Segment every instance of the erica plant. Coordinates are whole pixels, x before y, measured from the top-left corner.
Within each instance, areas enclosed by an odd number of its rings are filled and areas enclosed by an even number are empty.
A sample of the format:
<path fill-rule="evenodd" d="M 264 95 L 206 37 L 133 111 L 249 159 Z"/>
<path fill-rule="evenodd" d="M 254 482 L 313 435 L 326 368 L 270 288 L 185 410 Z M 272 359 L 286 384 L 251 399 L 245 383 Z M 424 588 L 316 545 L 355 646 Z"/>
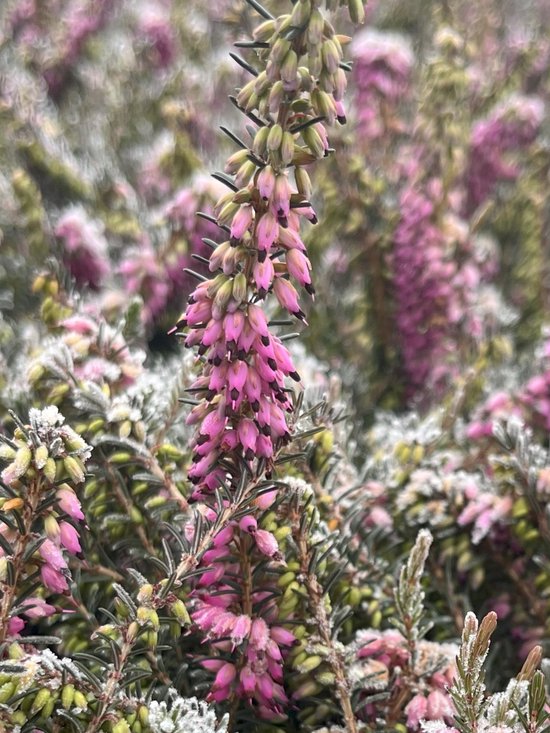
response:
<path fill-rule="evenodd" d="M 216 672 L 210 698 L 219 701 L 236 696 L 254 700 L 262 717 L 278 719 L 289 700 L 281 684 L 283 653 L 296 639 L 291 632 L 277 625 L 277 609 L 268 605 L 266 619 L 254 610 L 264 593 L 253 587 L 250 574 L 255 552 L 274 561 L 282 560 L 275 535 L 257 526 L 256 511 L 267 508 L 276 498 L 277 482 L 269 483 L 279 451 L 291 440 L 294 406 L 287 380 L 301 381 L 283 338 L 273 330 L 279 321 L 270 320 L 277 307 L 294 319 L 306 323 L 298 288 L 314 296 L 310 263 L 301 233 L 302 223 L 317 224 L 307 167 L 331 153 L 325 125 L 345 122 L 343 99 L 347 75 L 341 46 L 349 39 L 337 34 L 316 1 L 299 0 L 289 14 L 274 18 L 256 3 L 250 3 L 265 19 L 253 34 L 253 41 L 237 44 L 249 50 L 250 58 L 233 57 L 252 77 L 231 101 L 254 125 L 247 127 L 246 141 L 222 127 L 239 149 L 226 162 L 225 172 L 214 175 L 230 189 L 215 206 L 215 220 L 225 238 L 220 244 L 207 239 L 213 249 L 208 265 L 212 278 L 202 278 L 176 328 L 185 332 L 185 346 L 197 348 L 200 374 L 189 390 L 200 398 L 186 421 L 196 427 L 189 479 L 196 486 L 191 498 L 207 502 L 206 516 L 221 526 L 213 539 L 214 547 L 203 556 L 210 568 L 202 576 L 195 592 L 199 605 L 193 619 L 211 641 L 231 637 L 231 646 L 244 649 L 228 662 L 214 661 L 207 666 Z M 231 593 L 228 584 L 235 572 L 246 576 L 243 593 Z M 349 3 L 352 19 L 362 19 L 361 3 Z M 225 587 L 225 600 L 217 599 L 212 587 L 221 593 Z M 344 707 L 353 726 L 349 699 Z M 240 605 L 239 613 L 227 609 Z"/>

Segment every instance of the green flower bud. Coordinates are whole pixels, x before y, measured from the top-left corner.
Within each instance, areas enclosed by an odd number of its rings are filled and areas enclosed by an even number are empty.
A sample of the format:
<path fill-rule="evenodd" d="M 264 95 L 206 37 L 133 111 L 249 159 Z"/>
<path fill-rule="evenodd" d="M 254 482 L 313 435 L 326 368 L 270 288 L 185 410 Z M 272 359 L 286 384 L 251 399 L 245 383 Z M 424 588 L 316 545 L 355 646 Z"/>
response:
<path fill-rule="evenodd" d="M 41 444 L 35 449 L 34 456 L 34 462 L 37 469 L 43 469 L 49 457 L 47 446 Z"/>
<path fill-rule="evenodd" d="M 75 690 L 74 695 L 74 706 L 82 710 L 86 710 L 88 707 L 88 701 L 86 697 L 83 693 L 78 690 Z"/>
<path fill-rule="evenodd" d="M 254 91 L 256 79 L 253 79 L 246 84 L 237 94 L 237 101 L 238 105 L 242 108 L 246 108 L 249 103 L 251 98 L 255 93 Z"/>
<path fill-rule="evenodd" d="M 281 159 L 284 166 L 289 165 L 293 159 L 294 153 L 295 142 L 292 133 L 285 131 L 283 135 L 280 151 Z"/>
<path fill-rule="evenodd" d="M 68 684 L 63 687 L 61 695 L 61 703 L 64 709 L 69 710 L 73 703 L 75 694 L 75 690 L 74 685 Z"/>
<path fill-rule="evenodd" d="M 50 701 L 51 697 L 51 692 L 48 688 L 43 688 L 38 691 L 35 697 L 31 707 L 31 713 L 35 713 L 42 710 L 46 704 Z"/>
<path fill-rule="evenodd" d="M 278 67 L 281 63 L 291 48 L 291 42 L 282 38 L 278 38 L 273 45 L 270 55 L 270 59 L 274 65 L 274 66 Z"/>
<path fill-rule="evenodd" d="M 175 617 L 177 619 L 181 626 L 187 626 L 191 625 L 191 619 L 184 603 L 182 600 L 179 599 L 170 605 L 170 611 Z"/>
<path fill-rule="evenodd" d="M 257 166 L 251 160 L 247 160 L 238 170 L 235 179 L 235 183 L 239 188 L 247 184 L 255 173 Z"/>
<path fill-rule="evenodd" d="M 59 538 L 60 534 L 60 528 L 57 520 L 54 515 L 50 513 L 47 516 L 44 521 L 44 529 L 47 536 L 50 540 L 55 541 Z"/>
<path fill-rule="evenodd" d="M 302 136 L 306 145 L 311 151 L 316 158 L 324 158 L 325 150 L 323 142 L 318 132 L 311 126 L 310 126 L 302 130 Z"/>
<path fill-rule="evenodd" d="M 336 44 L 331 40 L 325 40 L 322 45 L 321 49 L 323 64 L 329 73 L 330 74 L 334 74 L 339 67 L 341 57 L 338 51 Z"/>
<path fill-rule="evenodd" d="M 16 452 L 14 448 L 5 443 L 0 443 L 0 459 L 8 461 L 12 461 L 16 456 Z"/>
<path fill-rule="evenodd" d="M 227 279 L 225 283 L 219 288 L 214 299 L 214 302 L 213 306 L 220 311 L 224 311 L 232 297 L 234 284 L 232 280 Z"/>
<path fill-rule="evenodd" d="M 280 79 L 273 84 L 269 95 L 268 102 L 270 111 L 274 113 L 278 110 L 284 98 L 285 92 L 283 83 Z M 262 128 L 260 129 L 265 130 L 269 133 L 269 128 Z M 265 152 L 265 146 L 264 149 Z"/>
<path fill-rule="evenodd" d="M 256 96 L 260 97 L 268 90 L 270 86 L 270 82 L 264 69 L 257 77 L 256 76 L 254 89 Z"/>
<path fill-rule="evenodd" d="M 296 52 L 291 49 L 286 55 L 281 66 L 280 72 L 282 80 L 288 83 L 292 83 L 296 77 L 298 65 L 298 58 Z"/>
<path fill-rule="evenodd" d="M 295 669 L 302 674 L 306 674 L 307 672 L 311 672 L 319 666 L 323 661 L 323 657 L 320 657 L 317 653 L 312 656 L 308 656 L 304 661 L 297 665 L 297 664 L 294 665 Z"/>
<path fill-rule="evenodd" d="M 233 218 L 239 209 L 239 205 L 230 200 L 227 204 L 224 205 L 218 215 L 217 220 L 220 225 L 226 225 L 230 224 Z"/>
<path fill-rule="evenodd" d="M 131 733 L 130 727 L 126 721 L 127 720 L 121 719 L 114 725 L 112 729 L 112 733 Z"/>
<path fill-rule="evenodd" d="M 282 141 L 283 134 L 283 130 L 280 124 L 274 124 L 269 130 L 267 141 L 267 149 L 271 152 L 278 151 L 281 145 Z"/>
<path fill-rule="evenodd" d="M 84 468 L 82 462 L 79 458 L 72 456 L 68 456 L 63 459 L 63 465 L 65 470 L 68 474 L 74 483 L 79 483 L 83 482 L 85 477 Z"/>
<path fill-rule="evenodd" d="M 318 78 L 321 74 L 323 69 L 323 63 L 321 51 L 321 47 L 317 47 L 310 49 L 307 59 L 308 67 L 311 75 Z"/>
<path fill-rule="evenodd" d="M 11 713 L 11 721 L 13 724 L 23 726 L 27 721 L 27 716 L 23 711 L 19 710 Z"/>
<path fill-rule="evenodd" d="M 56 696 L 52 696 L 49 700 L 44 706 L 41 711 L 41 715 L 44 719 L 49 720 L 53 712 L 57 700 Z"/>
<path fill-rule="evenodd" d="M 302 29 L 306 24 L 309 18 L 311 11 L 311 5 L 310 0 L 300 0 L 295 3 L 291 16 L 290 22 L 293 27 Z"/>
<path fill-rule="evenodd" d="M 249 153 L 248 149 L 241 149 L 229 157 L 225 165 L 224 169 L 225 173 L 231 175 L 235 174 L 242 164 L 248 160 Z"/>
<path fill-rule="evenodd" d="M 277 584 L 279 587 L 284 588 L 291 582 L 295 580 L 295 573 L 290 571 L 289 571 L 285 573 L 278 579 Z"/>
<path fill-rule="evenodd" d="M 315 46 L 320 44 L 322 38 L 324 26 L 324 19 L 319 9 L 315 8 L 311 14 L 307 32 L 307 40 L 310 45 Z"/>
<path fill-rule="evenodd" d="M 267 20 L 256 27 L 253 33 L 253 36 L 256 41 L 265 42 L 269 41 L 272 36 L 276 30 L 276 24 L 275 20 Z"/>
<path fill-rule="evenodd" d="M 362 24 L 365 22 L 365 18 L 364 5 L 363 0 L 348 0 L 348 10 L 350 17 L 351 21 L 355 24 Z"/>
<path fill-rule="evenodd" d="M 238 303 L 242 302 L 246 299 L 247 293 L 247 284 L 246 277 L 243 272 L 239 272 L 235 277 L 232 284 L 232 296 L 234 300 Z"/>
<path fill-rule="evenodd" d="M 318 694 L 322 689 L 320 684 L 314 680 L 308 679 L 300 685 L 294 692 L 294 697 L 300 699 L 307 698 Z"/>
<path fill-rule="evenodd" d="M 111 463 L 118 464 L 123 464 L 128 463 L 132 461 L 134 457 L 130 452 L 126 451 L 118 451 L 111 455 L 109 459 Z"/>
<path fill-rule="evenodd" d="M 45 373 L 45 369 L 42 365 L 38 363 L 34 363 L 27 371 L 27 378 L 30 384 L 33 386 L 43 377 Z"/>
<path fill-rule="evenodd" d="M 151 650 L 155 651 L 158 641 L 158 633 L 155 631 L 147 631 L 144 636 L 145 643 Z"/>
<path fill-rule="evenodd" d="M 15 693 L 16 689 L 16 685 L 12 682 L 6 682 L 0 686 L 0 703 L 4 704 L 8 702 Z"/>
<path fill-rule="evenodd" d="M 271 128 L 263 126 L 256 133 L 254 139 L 252 148 L 254 153 L 259 157 L 263 157 L 266 151 L 267 141 L 270 129 Z M 281 84 L 281 90 L 282 88 L 282 82 Z"/>
<path fill-rule="evenodd" d="M 19 478 L 25 474 L 29 467 L 32 456 L 30 448 L 25 444 L 18 449 L 15 456 L 14 464 L 14 475 Z"/>
<path fill-rule="evenodd" d="M 335 680 L 335 676 L 333 672 L 328 671 L 322 671 L 315 675 L 315 679 L 321 684 L 326 687 L 334 685 Z"/>

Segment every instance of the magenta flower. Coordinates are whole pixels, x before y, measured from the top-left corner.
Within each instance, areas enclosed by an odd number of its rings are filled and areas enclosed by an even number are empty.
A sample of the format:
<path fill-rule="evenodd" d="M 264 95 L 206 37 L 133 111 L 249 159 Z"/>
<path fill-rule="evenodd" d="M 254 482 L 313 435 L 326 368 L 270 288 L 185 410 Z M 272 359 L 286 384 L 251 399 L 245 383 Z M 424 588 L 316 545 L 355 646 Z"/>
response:
<path fill-rule="evenodd" d="M 64 575 L 50 566 L 49 564 L 43 564 L 40 569 L 41 578 L 44 585 L 47 589 L 54 593 L 62 593 L 68 590 L 68 586 L 67 581 Z"/>
<path fill-rule="evenodd" d="M 21 605 L 22 605 L 26 608 L 22 613 L 28 618 L 32 620 L 50 616 L 56 612 L 56 608 L 50 604 L 46 603 L 43 598 L 35 597 L 31 597 L 24 600 Z"/>
<path fill-rule="evenodd" d="M 79 540 L 79 535 L 77 531 L 70 523 L 64 521 L 59 523 L 60 536 L 59 538 L 62 545 L 72 554 L 76 554 L 82 551 Z"/>
<path fill-rule="evenodd" d="M 98 289 L 110 271 L 107 242 L 104 237 L 102 229 L 98 223 L 90 220 L 82 207 L 73 207 L 65 212 L 59 220 L 55 228 L 55 235 L 62 242 L 64 250 L 64 262 L 79 286 L 87 285 L 94 289 Z"/>
<path fill-rule="evenodd" d="M 66 562 L 60 549 L 51 540 L 47 539 L 40 545 L 39 553 L 46 564 L 54 570 L 59 571 L 67 568 Z"/>
<path fill-rule="evenodd" d="M 360 138 L 367 140 L 380 140 L 388 130 L 388 126 L 392 126 L 391 132 L 399 131 L 402 125 L 397 116 L 398 105 L 410 93 L 410 80 L 414 59 L 411 48 L 404 38 L 395 34 L 384 33 L 368 28 L 357 35 L 353 41 L 351 49 L 354 60 L 353 78 L 356 86 L 356 112 Z"/>
<path fill-rule="evenodd" d="M 68 516 L 77 521 L 84 520 L 84 515 L 81 509 L 81 505 L 74 491 L 68 487 L 58 489 L 56 495 L 59 508 L 67 514 Z"/>
<path fill-rule="evenodd" d="M 467 211 L 471 213 L 490 196 L 499 181 L 514 180 L 519 175 L 518 155 L 535 140 L 544 117 L 544 105 L 540 99 L 532 97 L 513 96 L 495 109 L 489 117 L 476 123 L 472 131 L 470 146 L 470 153 L 466 185 L 468 189 Z"/>

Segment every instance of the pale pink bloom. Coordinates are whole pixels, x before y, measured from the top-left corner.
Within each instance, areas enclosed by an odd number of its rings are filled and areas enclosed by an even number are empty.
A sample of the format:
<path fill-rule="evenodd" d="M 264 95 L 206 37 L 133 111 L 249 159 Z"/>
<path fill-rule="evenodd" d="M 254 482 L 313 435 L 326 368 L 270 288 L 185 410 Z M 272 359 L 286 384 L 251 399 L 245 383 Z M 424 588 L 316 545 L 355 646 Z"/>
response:
<path fill-rule="evenodd" d="M 257 546 L 261 553 L 269 557 L 272 557 L 279 553 L 279 549 L 278 544 L 276 539 L 272 533 L 262 529 L 258 529 L 254 534 L 254 539 Z"/>
<path fill-rule="evenodd" d="M 67 579 L 59 572 L 53 569 L 50 565 L 45 564 L 41 566 L 40 572 L 43 584 L 51 591 L 55 593 L 62 593 L 68 589 Z"/>
<path fill-rule="evenodd" d="M 75 493 L 68 488 L 57 489 L 56 495 L 59 508 L 73 519 L 76 520 L 84 520 L 84 515 L 81 510 L 81 505 Z"/>
<path fill-rule="evenodd" d="M 21 605 L 25 606 L 24 614 L 27 618 L 32 619 L 44 618 L 56 613 L 56 608 L 53 606 L 47 603 L 41 597 L 31 597 L 24 600 Z"/>
<path fill-rule="evenodd" d="M 39 547 L 39 553 L 42 558 L 52 569 L 57 571 L 65 569 L 67 565 L 60 549 L 50 540 L 46 539 Z"/>
<path fill-rule="evenodd" d="M 70 523 L 62 521 L 59 526 L 61 543 L 70 553 L 75 554 L 81 552 L 81 548 L 79 540 L 79 535 L 76 529 Z"/>

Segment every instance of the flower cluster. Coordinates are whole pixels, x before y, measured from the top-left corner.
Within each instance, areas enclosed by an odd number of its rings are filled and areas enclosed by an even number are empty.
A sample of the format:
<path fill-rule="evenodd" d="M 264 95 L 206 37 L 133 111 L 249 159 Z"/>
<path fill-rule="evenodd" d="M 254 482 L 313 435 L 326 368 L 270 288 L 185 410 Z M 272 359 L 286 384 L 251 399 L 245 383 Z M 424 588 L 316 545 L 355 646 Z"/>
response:
<path fill-rule="evenodd" d="M 476 123 L 472 130 L 467 173 L 467 189 L 468 193 L 467 208 L 470 213 L 487 200 L 498 182 L 517 179 L 520 171 L 514 157 L 534 141 L 540 129 L 544 114 L 544 104 L 539 98 L 515 95 L 497 106 L 489 117 Z"/>
<path fill-rule="evenodd" d="M 279 337 L 270 332 L 267 316 L 259 303 L 272 293 L 282 309 L 300 320 L 306 320 L 292 280 L 312 294 L 311 267 L 300 232 L 301 219 L 316 223 L 316 215 L 310 204 L 311 187 L 305 165 L 325 156 L 329 147 L 325 128 L 318 115 L 330 122 L 346 120 L 342 100 L 346 85 L 345 73 L 340 66 L 343 51 L 336 35 L 310 0 L 300 0 L 291 15 L 263 23 L 253 35 L 260 48 L 258 55 L 265 67 L 239 91 L 235 103 L 248 114 L 259 113 L 263 118 L 249 148 L 244 143 L 229 159 L 225 168 L 231 192 L 222 197 L 215 208 L 217 224 L 229 235 L 210 255 L 209 270 L 216 276 L 198 284 L 177 327 L 190 329 L 184 343 L 188 347 L 198 346 L 206 367 L 190 389 L 205 395 L 188 417 L 189 424 L 199 424 L 189 477 L 196 486 L 195 497 L 214 490 L 225 478 L 228 471 L 233 477 L 239 474 L 241 461 L 250 466 L 255 457 L 266 460 L 268 467 L 279 447 L 289 440 L 290 430 L 286 414 L 292 411 L 285 378 L 300 380 L 289 353 Z M 294 167 L 294 188 L 287 168 Z M 301 59 L 307 56 L 309 66 L 300 66 Z"/>
<path fill-rule="evenodd" d="M 26 622 L 17 614 L 22 614 L 28 619 L 42 618 L 56 612 L 56 608 L 39 596 L 24 597 L 18 606 L 11 606 L 14 594 L 23 592 L 34 567 L 38 567 L 42 584 L 48 594 L 57 594 L 67 592 L 70 575 L 64 551 L 74 555 L 81 552 L 78 525 L 84 518 L 80 502 L 71 484 L 83 483 L 85 475 L 85 465 L 92 450 L 76 432 L 64 424 L 64 418 L 54 405 L 43 410 L 30 409 L 28 425 L 19 424 L 13 440 L 6 440 L 1 449 L 1 458 L 10 462 L 2 472 L 2 480 L 9 489 L 8 496 L 3 499 L 2 510 L 19 518 L 16 524 L 6 523 L 2 525 L 1 576 L 4 587 L 0 621 L 2 638 L 22 631 Z M 34 542 L 34 549 L 29 558 L 28 548 Z M 8 565 L 13 568 L 8 577 Z M 15 573 L 15 584 L 11 574 Z"/>
<path fill-rule="evenodd" d="M 55 228 L 55 236 L 62 241 L 64 262 L 78 286 L 89 286 L 97 290 L 111 269 L 107 253 L 107 243 L 99 225 L 88 218 L 84 209 L 80 207 L 74 207 L 65 211 L 59 219 Z"/>
<path fill-rule="evenodd" d="M 361 138 L 371 141 L 378 141 L 389 133 L 399 133 L 402 125 L 396 115 L 396 108 L 410 92 L 410 80 L 414 57 L 406 38 L 400 36 L 380 32 L 370 28 L 358 34 L 354 39 L 351 50 L 355 62 L 353 71 L 353 75 L 356 88 L 357 122 Z"/>

